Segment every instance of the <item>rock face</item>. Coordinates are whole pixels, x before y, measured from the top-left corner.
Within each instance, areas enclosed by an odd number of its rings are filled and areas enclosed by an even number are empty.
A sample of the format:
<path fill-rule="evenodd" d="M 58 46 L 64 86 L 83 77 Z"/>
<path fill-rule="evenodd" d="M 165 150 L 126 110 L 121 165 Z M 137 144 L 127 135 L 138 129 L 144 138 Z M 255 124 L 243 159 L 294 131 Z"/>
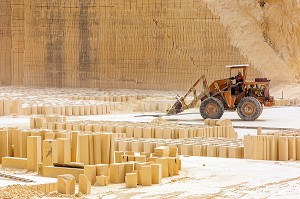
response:
<path fill-rule="evenodd" d="M 0 84 L 37 86 L 72 87 L 129 88 L 146 89 L 186 89 L 192 84 L 204 73 L 210 82 L 216 79 L 229 77 L 229 72 L 223 67 L 228 64 L 251 63 L 254 67 L 250 68 L 248 75 L 250 79 L 256 76 L 265 76 L 274 81 L 281 82 L 292 82 L 298 79 L 300 70 L 299 27 L 299 1 L 280 0 L 235 0 L 163 1 L 151 0 L 147 1 L 139 0 L 134 1 L 122 0 L 87 0 L 83 2 L 79 0 L 69 1 L 42 1 L 29 0 L 17 4 L 13 1 L 5 0 L 1 2 L 0 51 Z"/>
<path fill-rule="evenodd" d="M 238 46 L 243 55 L 248 58 L 253 65 L 261 70 L 267 77 L 276 82 L 294 82 L 299 80 L 300 64 L 300 47 L 299 43 L 300 35 L 300 25 L 299 21 L 300 13 L 300 6 L 299 1 L 280 0 L 259 0 L 255 1 L 239 0 L 232 1 L 228 0 L 204 0 L 216 15 L 220 16 L 222 24 L 227 28 L 229 36 L 234 45 Z"/>

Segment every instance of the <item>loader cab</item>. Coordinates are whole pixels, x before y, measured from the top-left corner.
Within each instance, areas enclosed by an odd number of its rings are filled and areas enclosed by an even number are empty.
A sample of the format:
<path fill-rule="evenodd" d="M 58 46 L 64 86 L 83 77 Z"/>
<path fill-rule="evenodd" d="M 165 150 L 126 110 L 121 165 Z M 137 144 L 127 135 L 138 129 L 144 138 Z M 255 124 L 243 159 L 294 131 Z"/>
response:
<path fill-rule="evenodd" d="M 231 82 L 230 81 L 231 88 L 231 95 L 237 96 L 241 94 L 245 91 L 245 82 L 247 74 L 247 67 L 249 67 L 249 64 L 243 64 L 239 65 L 229 65 L 225 67 L 230 69 L 230 77 L 229 75 Z M 239 79 L 238 75 L 241 75 L 241 79 Z"/>

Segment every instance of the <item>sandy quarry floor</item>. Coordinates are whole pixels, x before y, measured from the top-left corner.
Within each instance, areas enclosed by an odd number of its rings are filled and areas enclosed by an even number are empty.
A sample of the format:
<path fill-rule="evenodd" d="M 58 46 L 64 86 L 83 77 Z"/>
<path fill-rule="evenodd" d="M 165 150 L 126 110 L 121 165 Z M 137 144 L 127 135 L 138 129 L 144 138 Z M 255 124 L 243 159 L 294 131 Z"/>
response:
<path fill-rule="evenodd" d="M 162 184 L 145 187 L 140 186 L 136 189 L 126 189 L 124 184 L 114 184 L 107 187 L 92 187 L 92 195 L 85 197 L 90 198 L 197 198 L 201 197 L 208 198 L 300 198 L 300 162 L 290 161 L 284 162 L 261 161 L 238 159 L 231 159 L 200 157 L 182 157 L 183 162 L 181 174 L 177 176 L 163 179 Z M 268 127 L 277 128 L 293 128 L 300 129 L 299 117 L 300 113 L 300 107 L 276 107 L 274 108 L 266 108 L 258 120 L 254 122 L 245 122 L 240 120 L 236 112 L 225 112 L 223 118 L 231 119 L 240 138 L 247 134 L 256 134 L 256 126 L 261 126 L 267 129 Z M 156 117 L 141 115 L 162 115 L 162 113 L 119 113 L 117 114 L 92 116 L 68 117 L 67 120 L 99 120 L 122 121 L 130 121 L 149 122 Z M 195 124 L 203 124 L 203 120 L 199 114 L 197 109 L 193 109 L 179 115 L 171 116 L 163 116 L 164 119 L 173 122 Z M 1 126 L 28 126 L 29 122 L 29 118 L 24 116 L 14 117 L 10 116 L 0 117 L 0 122 Z M 0 171 L 33 180 L 38 183 L 52 182 L 56 179 L 39 177 L 34 173 L 28 173 L 24 171 L 8 170 L 0 169 Z M 12 184 L 27 184 L 7 180 L 0 178 L 0 186 L 6 186 Z"/>

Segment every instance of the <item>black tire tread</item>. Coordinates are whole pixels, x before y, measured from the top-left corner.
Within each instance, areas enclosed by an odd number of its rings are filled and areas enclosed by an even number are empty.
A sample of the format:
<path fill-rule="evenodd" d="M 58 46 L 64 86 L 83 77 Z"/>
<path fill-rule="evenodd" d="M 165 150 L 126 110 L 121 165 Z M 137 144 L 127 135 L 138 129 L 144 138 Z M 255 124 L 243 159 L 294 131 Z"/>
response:
<path fill-rule="evenodd" d="M 207 98 L 201 102 L 200 111 L 201 116 L 205 119 L 209 118 L 212 119 L 220 119 L 222 116 L 224 112 L 224 106 L 222 102 L 218 99 L 214 97 L 209 97 Z M 205 108 L 209 103 L 213 103 L 216 104 L 219 109 L 218 110 L 217 114 L 214 116 L 209 115 L 205 112 Z"/>
<path fill-rule="evenodd" d="M 244 97 L 239 103 L 237 106 L 237 112 L 240 118 L 245 121 L 253 121 L 257 119 L 261 114 L 263 110 L 263 107 L 257 99 L 253 97 Z M 243 113 L 242 108 L 243 104 L 247 102 L 250 103 L 251 103 L 256 107 L 254 113 L 251 115 L 247 115 Z"/>

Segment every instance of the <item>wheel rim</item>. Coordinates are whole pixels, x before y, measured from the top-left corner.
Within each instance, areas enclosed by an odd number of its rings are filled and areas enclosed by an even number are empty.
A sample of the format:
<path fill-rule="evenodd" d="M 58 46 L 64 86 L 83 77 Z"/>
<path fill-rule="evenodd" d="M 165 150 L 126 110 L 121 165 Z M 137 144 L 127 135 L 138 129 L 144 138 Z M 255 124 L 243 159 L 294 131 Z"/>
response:
<path fill-rule="evenodd" d="M 242 110 L 245 115 L 250 115 L 254 114 L 255 110 L 255 105 L 249 102 L 246 102 L 244 105 L 243 103 Z"/>
<path fill-rule="evenodd" d="M 218 106 L 216 104 L 210 103 L 205 107 L 205 110 L 206 114 L 210 115 L 211 116 L 217 115 L 216 114 L 218 110 Z"/>

